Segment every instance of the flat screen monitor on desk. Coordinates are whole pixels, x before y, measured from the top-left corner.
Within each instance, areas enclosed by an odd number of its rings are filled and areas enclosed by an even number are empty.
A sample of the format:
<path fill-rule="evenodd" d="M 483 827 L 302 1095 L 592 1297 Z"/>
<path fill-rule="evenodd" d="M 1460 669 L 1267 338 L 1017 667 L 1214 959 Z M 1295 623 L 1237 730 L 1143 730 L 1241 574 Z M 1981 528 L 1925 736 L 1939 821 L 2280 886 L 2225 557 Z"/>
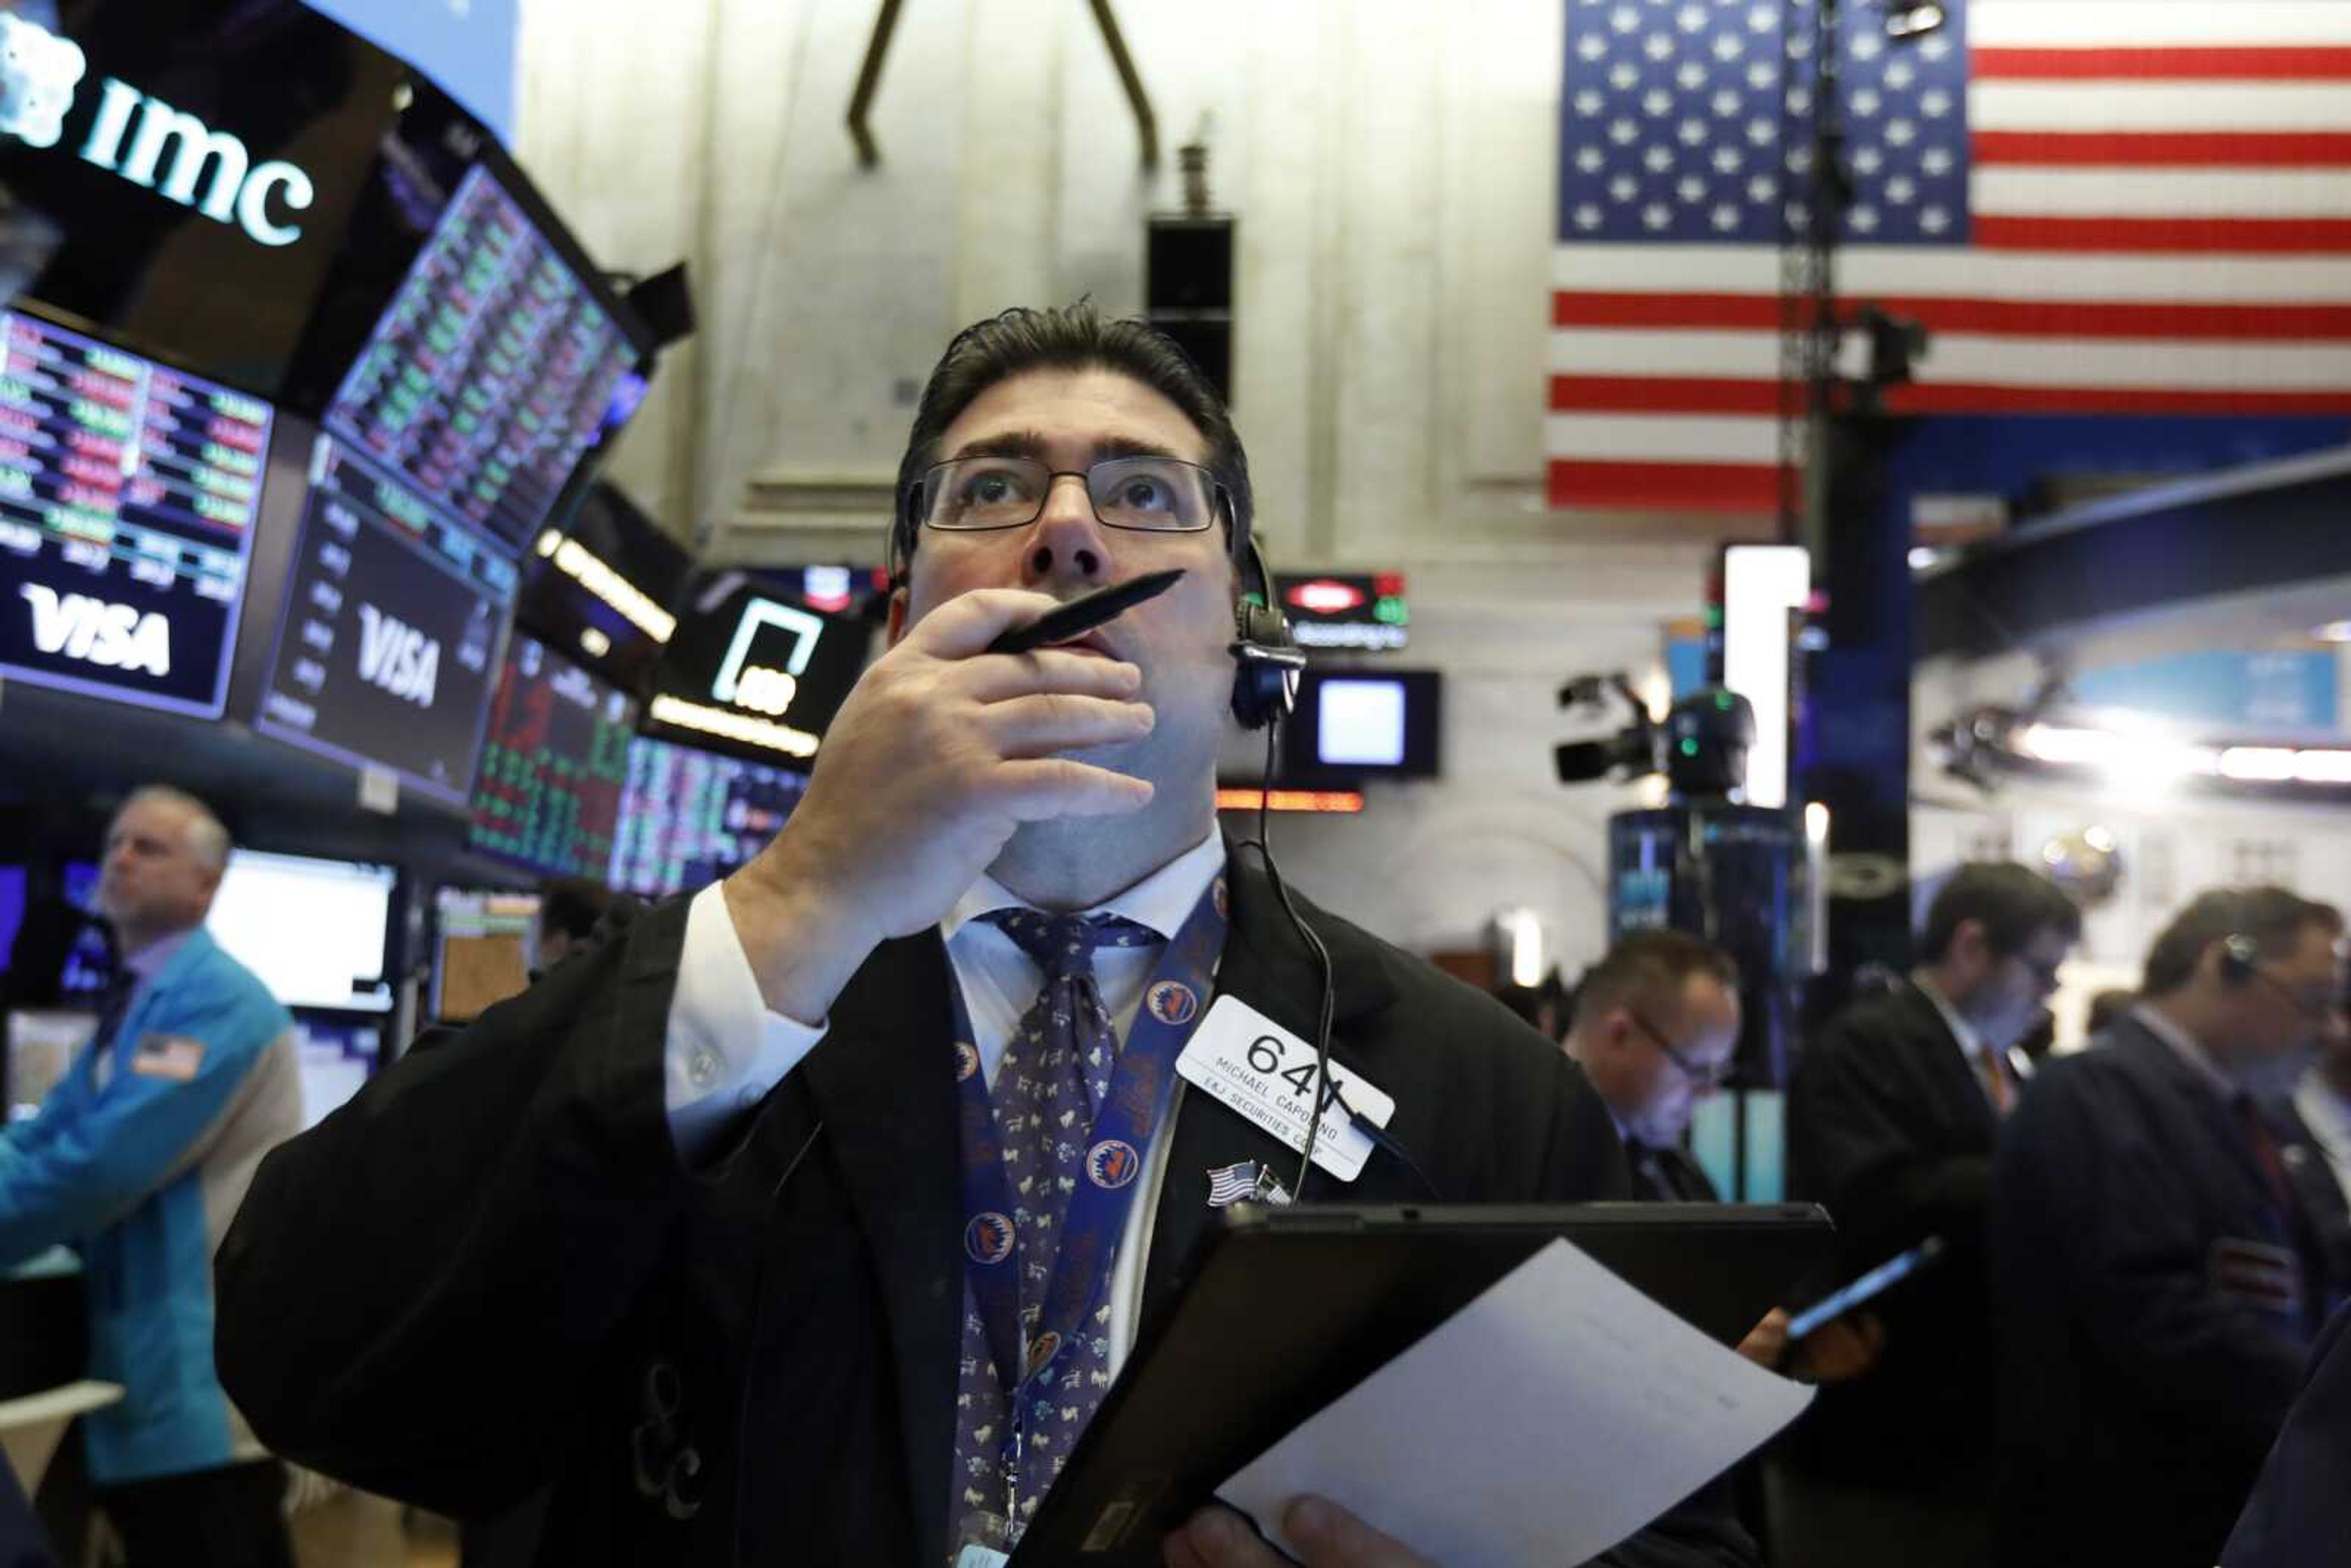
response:
<path fill-rule="evenodd" d="M 435 897 L 436 936 L 430 1015 L 437 1021 L 463 1022 L 527 988 L 536 951 L 541 900 L 535 894 L 442 887 Z"/>
<path fill-rule="evenodd" d="M 255 727 L 270 736 L 360 767 L 380 766 L 432 798 L 463 807 L 473 781 L 484 716 L 496 676 L 518 574 L 515 561 L 464 524 L 429 506 L 397 479 L 331 437 L 321 437 L 314 450 L 310 484 Z"/>
<path fill-rule="evenodd" d="M 355 1095 L 381 1063 L 382 1033 L 380 1024 L 363 1019 L 329 1018 L 297 1010 L 295 1039 L 304 1101 L 304 1128 L 308 1130 Z"/>
<path fill-rule="evenodd" d="M 387 962 L 396 873 L 386 866 L 238 850 L 233 852 L 206 925 L 217 945 L 260 977 L 277 999 L 289 1008 L 379 1014 L 391 1012 L 394 1002 Z"/>
<path fill-rule="evenodd" d="M 222 716 L 273 417 L 267 403 L 131 354 L 23 310 L 0 310 L 0 675 L 62 690 L 211 719 Z"/>
<path fill-rule="evenodd" d="M 51 1090 L 64 1076 L 76 1053 L 89 1038 L 97 1023 L 97 1014 L 84 1011 L 51 1009 L 11 1011 L 5 1019 L 5 1108 L 7 1122 L 27 1121 L 37 1114 Z"/>

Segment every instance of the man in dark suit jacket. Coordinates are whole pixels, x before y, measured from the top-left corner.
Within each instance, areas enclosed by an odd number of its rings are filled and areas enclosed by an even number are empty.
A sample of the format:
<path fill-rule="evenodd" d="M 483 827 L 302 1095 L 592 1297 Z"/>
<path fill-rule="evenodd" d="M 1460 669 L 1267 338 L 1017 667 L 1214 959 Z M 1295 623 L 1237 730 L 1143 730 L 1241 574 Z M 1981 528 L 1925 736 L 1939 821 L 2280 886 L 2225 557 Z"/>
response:
<path fill-rule="evenodd" d="M 1000 1484 L 995 1457 L 958 1416 L 1005 1364 L 976 1333 L 980 1275 L 1009 1245 L 965 1197 L 1030 1119 L 975 1109 L 973 1096 L 1034 1091 L 1004 1066 L 1040 1035 L 1100 1014 L 1114 1027 L 1119 1084 L 1141 1040 L 1213 1009 L 1163 974 L 1208 911 L 1227 917 L 1213 984 L 1306 1042 L 1327 1002 L 1335 1060 L 1396 1101 L 1388 1133 L 1428 1177 L 1379 1151 L 1352 1184 L 1317 1171 L 1311 1197 L 1472 1201 L 1623 1197 L 1626 1172 L 1603 1106 L 1571 1064 L 1494 1004 L 1300 898 L 1327 970 L 1264 875 L 1229 852 L 1213 826 L 1214 764 L 1234 685 L 1235 556 L 1246 544 L 1250 497 L 1239 441 L 1215 393 L 1165 338 L 1078 308 L 998 317 L 951 344 L 919 407 L 903 471 L 890 650 L 864 674 L 829 731 L 803 803 L 755 862 L 693 900 L 612 918 L 600 944 L 460 1034 L 415 1051 L 265 1168 L 224 1254 L 223 1373 L 283 1450 L 374 1490 L 475 1517 L 551 1486 L 541 1564 L 943 1564 L 1001 1524 L 963 1505 Z M 1091 1295 L 1111 1366 L 1181 1289 L 1180 1265 L 1238 1169 L 1295 1186 L 1299 1155 L 1201 1092 L 1178 1091 L 1147 1134 L 1085 1179 L 1135 1195 Z M 1088 590 L 1174 565 L 1185 579 L 1070 648 L 988 655 L 994 637 Z M 1123 949 L 1059 982 L 988 915 L 1116 915 Z M 1301 1503 L 1286 1522 L 1314 1568 L 1401 1568 L 1418 1560 L 1363 1521 Z M 1277 1561 L 1232 1515 L 1210 1509 L 1170 1542 L 1172 1561 L 1243 1568 Z M 1669 1522 L 1618 1547 L 1610 1562 L 1662 1565 L 1720 1562 Z M 1044 1335 L 1024 1325 L 1011 1359 L 1055 1364 Z M 1100 1397 L 1081 1377 L 1065 1418 Z"/>
<path fill-rule="evenodd" d="M 1792 1076 L 1787 1110 L 1790 1195 L 1824 1204 L 1838 1226 L 1840 1283 L 1936 1235 L 1946 1243 L 1942 1260 L 1880 1299 L 1884 1341 L 1878 1364 L 1863 1376 L 1826 1388 L 1784 1445 L 1787 1492 L 1781 1522 L 1808 1564 L 1929 1563 L 1980 1568 L 1988 1562 L 1991 1508 L 1991 1322 L 1981 1242 L 1996 1127 L 2020 1090 L 2007 1051 L 2033 1023 L 2080 929 L 2079 912 L 2049 880 L 2018 864 L 1962 865 L 1932 901 L 1919 944 L 1922 964 L 1898 988 L 1858 1001 L 1808 1046 Z"/>
<path fill-rule="evenodd" d="M 2219 1560 L 2222 1568 L 2301 1568 L 2337 1557 L 2351 1536 L 2351 1495 L 2343 1480 L 2351 1471 L 2351 1306 L 2335 1311 L 2313 1351 L 2310 1373 Z"/>
<path fill-rule="evenodd" d="M 1999 1341 L 2000 1563 L 2020 1568 L 2112 1562 L 2145 1568 L 2206 1568 L 2216 1560 L 2297 1389 L 2314 1321 L 2305 1259 L 2296 1252 L 2291 1184 L 2255 1102 L 2293 1084 L 2320 1032 L 2339 1029 L 2341 919 L 2332 908 L 2270 888 L 2202 894 L 2155 942 L 2147 963 L 2142 1003 L 2095 1050 L 2052 1062 L 2001 1131 L 1991 1237 Z"/>

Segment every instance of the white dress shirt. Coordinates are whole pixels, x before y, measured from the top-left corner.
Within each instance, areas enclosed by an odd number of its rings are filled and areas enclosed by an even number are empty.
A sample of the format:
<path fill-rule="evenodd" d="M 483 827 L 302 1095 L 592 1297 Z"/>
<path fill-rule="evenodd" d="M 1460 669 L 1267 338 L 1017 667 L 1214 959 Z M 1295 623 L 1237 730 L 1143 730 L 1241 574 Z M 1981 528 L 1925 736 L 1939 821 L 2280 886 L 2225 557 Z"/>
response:
<path fill-rule="evenodd" d="M 737 1118 L 759 1102 L 824 1036 L 828 1025 L 799 1022 L 767 1009 L 717 883 L 694 896 L 665 1038 L 665 1099 L 674 1143 L 687 1163 L 700 1162 Z M 1042 983 L 1038 971 L 1007 933 L 978 917 L 998 909 L 1032 907 L 985 874 L 956 904 L 939 927 L 968 1012 L 985 1075 L 991 1083 L 1008 1040 Z M 1132 887 L 1084 913 L 1119 915 L 1157 933 L 1159 942 L 1095 953 L 1096 985 L 1122 1044 L 1165 946 L 1227 862 L 1223 838 L 1213 831 L 1201 841 Z M 1134 1339 L 1144 1274 L 1166 1158 L 1166 1131 L 1182 1102 L 1182 1083 L 1152 1145 L 1118 1248 L 1111 1287 L 1111 1374 L 1115 1375 Z"/>
<path fill-rule="evenodd" d="M 2336 1090 L 2314 1068 L 2304 1074 L 2293 1100 L 2297 1112 L 2321 1149 L 2347 1202 L 2351 1202 L 2351 1100 Z"/>

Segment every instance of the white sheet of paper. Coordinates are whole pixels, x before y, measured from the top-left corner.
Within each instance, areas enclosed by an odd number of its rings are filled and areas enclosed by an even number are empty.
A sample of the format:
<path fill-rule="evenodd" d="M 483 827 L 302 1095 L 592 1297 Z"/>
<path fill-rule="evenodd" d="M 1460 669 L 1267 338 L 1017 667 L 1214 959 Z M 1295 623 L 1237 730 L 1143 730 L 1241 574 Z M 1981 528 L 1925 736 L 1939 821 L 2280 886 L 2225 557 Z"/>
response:
<path fill-rule="evenodd" d="M 1581 1562 L 1621 1542 L 1750 1452 L 1803 1410 L 1814 1391 L 1763 1370 L 1666 1311 L 1563 1239 L 1555 1239 L 1461 1312 L 1236 1474 L 1217 1496 L 1254 1518 L 1269 1538 L 1289 1547 L 1277 1526 L 1283 1508 L 1308 1491 L 1335 1501 L 1444 1568 L 1509 1568 Z"/>

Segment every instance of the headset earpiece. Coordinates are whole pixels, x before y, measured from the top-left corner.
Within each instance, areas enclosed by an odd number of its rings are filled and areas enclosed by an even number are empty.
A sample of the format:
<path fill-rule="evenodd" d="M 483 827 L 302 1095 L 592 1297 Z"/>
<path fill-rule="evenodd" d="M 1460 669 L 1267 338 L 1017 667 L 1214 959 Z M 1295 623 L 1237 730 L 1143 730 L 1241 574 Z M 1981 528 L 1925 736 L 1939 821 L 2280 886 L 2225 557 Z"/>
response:
<path fill-rule="evenodd" d="M 2232 986 L 2243 985 L 2253 977 L 2259 956 L 2258 946 L 2251 937 L 2241 935 L 2231 935 L 2223 940 L 2219 964 L 2219 973 L 2224 983 Z"/>
<path fill-rule="evenodd" d="M 1299 679 L 1307 660 L 1295 643 L 1276 596 L 1273 575 L 1252 532 L 1238 562 L 1243 591 L 1236 605 L 1236 639 L 1228 648 L 1237 663 L 1229 707 L 1243 729 L 1259 730 L 1287 717 L 1295 705 Z M 1253 587 L 1263 599 L 1260 604 L 1249 597 Z"/>

